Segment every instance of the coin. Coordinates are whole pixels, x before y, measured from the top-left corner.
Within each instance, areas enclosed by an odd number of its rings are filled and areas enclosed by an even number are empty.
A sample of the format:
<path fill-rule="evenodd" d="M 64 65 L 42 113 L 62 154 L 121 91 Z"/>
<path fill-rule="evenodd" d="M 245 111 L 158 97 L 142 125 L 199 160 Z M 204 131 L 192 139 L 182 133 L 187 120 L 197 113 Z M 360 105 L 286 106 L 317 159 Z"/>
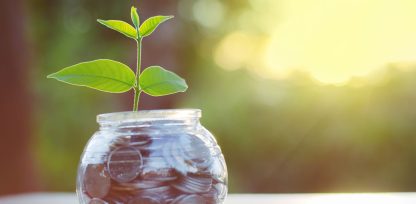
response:
<path fill-rule="evenodd" d="M 118 184 L 122 187 L 126 187 L 125 189 L 137 190 L 140 189 L 146 189 L 159 187 L 165 185 L 165 183 L 163 182 L 158 181 L 154 180 L 135 180 L 134 182 L 124 183 L 122 183 Z"/>
<path fill-rule="evenodd" d="M 150 136 L 146 134 L 138 134 L 134 135 L 131 135 L 130 139 L 130 143 L 129 145 L 137 147 L 141 147 L 145 145 L 147 145 L 152 141 Z"/>
<path fill-rule="evenodd" d="M 163 156 L 160 156 L 153 153 L 149 153 L 151 154 L 147 157 L 143 158 L 143 168 L 146 173 L 146 171 L 151 171 L 160 169 L 165 168 L 170 168 L 170 166 L 166 161 Z"/>
<path fill-rule="evenodd" d="M 207 168 L 211 163 L 212 162 L 211 158 L 211 152 L 210 150 L 203 140 L 193 135 L 189 135 L 186 140 L 187 140 L 186 147 L 185 145 L 183 150 L 184 158 L 187 162 L 201 170 Z"/>
<path fill-rule="evenodd" d="M 205 199 L 201 196 L 193 194 L 194 195 L 182 195 L 178 197 L 171 202 L 171 204 L 206 204 L 206 203 Z"/>
<path fill-rule="evenodd" d="M 178 141 L 173 141 L 164 145 L 163 154 L 165 159 L 170 165 L 174 167 L 183 174 L 186 174 L 187 172 L 196 173 L 199 171 L 207 169 L 212 163 L 212 159 L 210 150 L 203 140 L 202 140 L 196 136 L 184 134 L 178 137 Z"/>
<path fill-rule="evenodd" d="M 222 183 L 218 183 L 212 186 L 214 187 L 212 188 L 216 189 L 216 190 L 218 194 L 219 195 L 217 195 L 219 199 L 225 199 L 228 190 L 226 185 Z"/>
<path fill-rule="evenodd" d="M 166 185 L 167 186 L 162 186 L 153 188 L 143 189 L 137 192 L 139 192 L 143 194 L 151 194 L 158 195 L 162 197 L 170 197 L 170 196 L 172 193 L 172 188 L 170 186 Z"/>
<path fill-rule="evenodd" d="M 144 158 L 144 162 L 142 171 L 140 175 L 140 178 L 144 180 L 168 181 L 175 180 L 177 177 L 177 171 L 168 164 L 163 156 L 153 156 L 153 154 L 146 158 Z"/>
<path fill-rule="evenodd" d="M 134 179 L 139 175 L 142 164 L 142 157 L 139 151 L 132 147 L 120 147 L 112 151 L 110 155 L 107 163 L 109 171 L 111 178 L 120 183 L 128 182 Z"/>
<path fill-rule="evenodd" d="M 147 172 L 141 175 L 141 178 L 145 180 L 151 180 L 163 182 L 172 181 L 177 179 L 178 177 L 176 172 L 175 169 L 171 168 L 164 168 L 158 170 Z"/>
<path fill-rule="evenodd" d="M 113 188 L 108 195 L 103 199 L 107 201 L 111 204 L 123 204 L 128 203 L 128 202 L 131 198 L 135 196 L 131 192 L 127 191 L 113 191 Z"/>
<path fill-rule="evenodd" d="M 134 198 L 127 203 L 129 204 L 161 204 L 163 203 L 162 199 L 161 199 L 156 195 L 147 195 L 143 196 L 139 196 Z"/>
<path fill-rule="evenodd" d="M 226 180 L 227 175 L 226 174 L 226 167 L 224 157 L 221 155 L 218 156 L 212 159 L 213 161 L 211 165 L 209 166 L 207 170 L 212 176 L 215 181 L 220 183 L 224 183 Z"/>
<path fill-rule="evenodd" d="M 105 201 L 98 198 L 94 198 L 90 200 L 89 203 L 90 204 L 107 204 L 109 203 Z"/>
<path fill-rule="evenodd" d="M 211 189 L 207 192 L 200 195 L 202 196 L 206 199 L 207 203 L 217 203 L 225 199 L 227 192 L 227 188 L 224 184 L 220 183 L 215 183 L 217 184 L 213 184 Z"/>
<path fill-rule="evenodd" d="M 109 186 L 105 193 L 92 195 L 88 190 L 87 193 L 92 199 L 89 204 L 193 204 L 214 204 L 221 203 L 226 192 L 224 168 L 223 162 L 211 148 L 210 141 L 206 141 L 196 135 L 172 133 L 165 133 L 155 129 L 150 132 L 141 128 L 139 133 L 128 132 L 125 136 L 113 141 L 112 145 L 105 155 L 104 161 L 101 165 L 103 169 L 103 173 L 109 180 Z"/>
<path fill-rule="evenodd" d="M 212 185 L 212 178 L 208 175 L 207 175 L 187 174 L 189 175 L 182 176 L 177 182 L 173 183 L 172 184 L 173 187 L 183 192 L 192 194 L 197 193 L 203 193 L 207 192 L 211 189 Z"/>
<path fill-rule="evenodd" d="M 162 150 L 163 152 L 163 157 L 165 162 L 169 164 L 169 166 L 170 166 L 176 169 L 176 171 L 180 172 L 181 174 L 185 174 L 189 171 L 196 171 L 196 169 L 189 169 L 183 158 L 176 156 L 180 154 L 180 150 L 179 149 L 175 144 L 174 142 L 169 142 L 165 144 Z"/>
<path fill-rule="evenodd" d="M 118 137 L 114 137 L 114 140 L 113 138 L 110 145 L 110 149 L 113 150 L 121 146 L 125 146 L 130 142 L 129 137 L 125 136 L 116 136 Z"/>
<path fill-rule="evenodd" d="M 154 135 L 153 134 L 151 143 L 148 145 L 147 149 L 151 151 L 153 151 L 154 154 L 158 154 L 161 153 L 161 149 L 163 148 L 165 144 L 170 142 L 173 139 L 169 138 L 169 135 Z"/>
<path fill-rule="evenodd" d="M 102 198 L 106 196 L 109 191 L 111 184 L 111 179 L 108 173 L 105 168 L 104 164 L 88 164 L 86 168 L 85 173 L 83 180 L 84 185 L 87 193 L 92 197 L 97 198 Z"/>

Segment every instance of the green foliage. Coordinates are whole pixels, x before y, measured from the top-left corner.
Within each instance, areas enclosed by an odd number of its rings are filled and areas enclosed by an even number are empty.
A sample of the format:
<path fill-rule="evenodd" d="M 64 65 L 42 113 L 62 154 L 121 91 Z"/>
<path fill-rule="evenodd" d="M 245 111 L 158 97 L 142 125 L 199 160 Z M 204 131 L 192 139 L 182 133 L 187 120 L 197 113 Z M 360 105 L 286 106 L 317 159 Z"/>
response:
<path fill-rule="evenodd" d="M 79 86 L 84 86 L 106 92 L 115 93 L 125 92 L 133 88 L 134 92 L 134 100 L 133 111 L 137 111 L 141 91 L 152 96 L 162 96 L 186 91 L 187 87 L 186 81 L 174 73 L 166 70 L 159 66 L 153 66 L 148 68 L 140 75 L 141 57 L 141 48 L 142 38 L 148 36 L 155 31 L 160 24 L 174 17 L 172 16 L 155 16 L 148 19 L 140 26 L 140 19 L 136 7 L 131 7 L 131 17 L 134 27 L 126 22 L 117 20 L 104 20 L 98 19 L 97 21 L 107 27 L 121 33 L 130 38 L 134 39 L 137 43 L 137 67 L 136 74 L 127 66 L 121 63 L 112 60 L 104 59 L 81 63 L 68 67 L 48 76 L 48 78 L 53 78 L 66 83 Z"/>
<path fill-rule="evenodd" d="M 140 76 L 140 87 L 143 91 L 149 95 L 154 96 L 160 96 L 167 95 L 179 92 L 183 92 L 187 90 L 187 84 L 184 80 L 174 73 L 163 68 L 159 66 L 152 66 L 145 69 Z"/>
<path fill-rule="evenodd" d="M 106 92 L 115 93 L 120 93 L 125 92 L 129 90 L 134 87 L 135 81 L 135 75 L 133 71 L 126 65 L 122 63 L 116 61 L 105 59 L 101 59 L 92 61 L 80 63 L 63 69 L 55 73 L 51 74 L 46 77 L 53 78 L 60 81 L 70 84 L 80 86 L 84 86 Z"/>
<path fill-rule="evenodd" d="M 109 28 L 119 32 L 130 38 L 137 39 L 137 32 L 134 27 L 133 27 L 129 24 L 123 21 L 115 20 L 105 20 L 97 19 L 98 22 Z"/>
<path fill-rule="evenodd" d="M 141 37 L 146 37 L 150 35 L 159 25 L 168 20 L 174 17 L 172 16 L 155 16 L 145 20 L 145 21 L 140 27 L 139 32 Z"/>

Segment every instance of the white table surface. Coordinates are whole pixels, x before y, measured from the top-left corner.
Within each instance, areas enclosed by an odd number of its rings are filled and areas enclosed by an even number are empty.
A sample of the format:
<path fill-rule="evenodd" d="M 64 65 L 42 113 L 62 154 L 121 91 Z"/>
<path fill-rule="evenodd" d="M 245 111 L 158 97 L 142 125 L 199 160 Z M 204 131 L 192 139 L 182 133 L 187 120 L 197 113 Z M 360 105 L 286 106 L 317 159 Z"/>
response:
<path fill-rule="evenodd" d="M 226 204 L 416 204 L 416 193 L 379 193 L 371 194 L 363 193 L 361 194 L 233 194 L 229 195 L 225 203 Z M 26 194 L 4 197 L 0 197 L 0 204 L 78 204 L 77 199 L 74 193 L 36 193 L 32 194 Z"/>

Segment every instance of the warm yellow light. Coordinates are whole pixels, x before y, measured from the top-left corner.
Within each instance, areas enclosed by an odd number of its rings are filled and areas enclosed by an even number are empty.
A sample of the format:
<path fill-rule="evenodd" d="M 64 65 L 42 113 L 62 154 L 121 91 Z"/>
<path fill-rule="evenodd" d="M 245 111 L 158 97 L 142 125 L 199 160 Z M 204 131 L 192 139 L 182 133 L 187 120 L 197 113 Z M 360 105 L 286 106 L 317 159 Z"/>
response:
<path fill-rule="evenodd" d="M 296 70 L 300 70 L 310 73 L 313 77 L 322 82 L 335 84 L 344 83 L 354 76 L 365 76 L 389 63 L 393 63 L 405 61 L 416 61 L 416 11 L 416 0 L 389 0 L 385 1 L 373 0 L 339 0 L 335 1 L 321 0 L 283 0 L 279 1 L 265 0 L 264 6 L 269 8 L 274 6 L 276 23 L 266 25 L 275 29 L 270 29 L 268 41 L 251 41 L 250 44 L 263 44 L 264 50 L 257 50 L 261 62 L 250 68 L 266 67 L 272 71 L 268 72 L 281 76 Z M 233 69 L 245 67 L 241 64 L 254 64 L 250 60 L 256 57 L 248 56 L 249 52 L 242 50 L 247 42 L 242 39 L 234 39 L 233 45 L 228 44 L 218 50 L 230 50 L 225 52 L 217 51 L 216 60 L 222 67 Z M 242 59 L 228 59 L 224 53 L 231 53 L 235 51 L 234 57 Z M 266 14 L 256 11 L 259 16 L 258 21 L 262 21 L 261 16 Z M 266 18 L 271 18 L 268 12 Z M 256 0 L 251 2 L 256 5 Z"/>
<path fill-rule="evenodd" d="M 256 41 L 258 40 L 249 35 L 243 32 L 234 32 L 225 37 L 220 43 L 216 50 L 214 54 L 214 58 L 217 64 L 227 70 L 233 70 L 250 66 L 251 63 L 255 61 L 256 57 L 257 48 Z"/>
<path fill-rule="evenodd" d="M 416 60 L 416 26 L 412 26 L 416 19 L 416 1 L 407 0 L 387 1 L 368 0 L 370 1 L 352 0 L 332 1 L 318 0 L 286 1 L 285 13 L 286 19 L 275 31 L 266 52 L 265 59 L 267 65 L 272 69 L 278 64 L 284 64 L 286 69 L 299 66 L 320 81 L 330 83 L 340 83 L 346 81 L 353 76 L 363 76 L 387 63 L 411 60 Z"/>

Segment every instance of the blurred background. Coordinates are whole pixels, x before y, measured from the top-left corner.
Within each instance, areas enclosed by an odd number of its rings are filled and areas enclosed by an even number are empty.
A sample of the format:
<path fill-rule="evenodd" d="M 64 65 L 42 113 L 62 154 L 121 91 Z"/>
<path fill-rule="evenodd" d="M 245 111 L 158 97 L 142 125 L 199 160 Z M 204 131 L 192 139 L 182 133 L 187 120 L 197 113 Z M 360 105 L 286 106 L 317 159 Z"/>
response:
<path fill-rule="evenodd" d="M 130 6 L 137 5 L 142 20 L 154 15 L 175 15 L 175 19 L 162 25 L 155 34 L 144 40 L 143 67 L 156 64 L 175 71 L 186 79 L 190 87 L 187 92 L 171 96 L 155 98 L 143 96 L 141 109 L 180 108 L 200 108 L 203 112 L 202 122 L 217 138 L 228 164 L 230 193 L 344 192 L 416 191 L 416 26 L 416 2 L 412 0 L 340 0 L 336 1 L 318 0 L 181 0 L 174 1 L 158 0 L 123 1 L 75 0 L 1 0 L 0 5 L 0 88 L 1 92 L 0 109 L 2 116 L 0 120 L 0 195 L 32 191 L 74 191 L 78 160 L 86 142 L 98 127 L 95 118 L 96 114 L 132 110 L 133 93 L 108 94 L 85 88 L 72 86 L 46 79 L 46 75 L 78 62 L 104 58 L 114 59 L 133 66 L 136 58 L 135 45 L 131 40 L 96 23 L 96 18 L 119 19 L 130 22 Z"/>

